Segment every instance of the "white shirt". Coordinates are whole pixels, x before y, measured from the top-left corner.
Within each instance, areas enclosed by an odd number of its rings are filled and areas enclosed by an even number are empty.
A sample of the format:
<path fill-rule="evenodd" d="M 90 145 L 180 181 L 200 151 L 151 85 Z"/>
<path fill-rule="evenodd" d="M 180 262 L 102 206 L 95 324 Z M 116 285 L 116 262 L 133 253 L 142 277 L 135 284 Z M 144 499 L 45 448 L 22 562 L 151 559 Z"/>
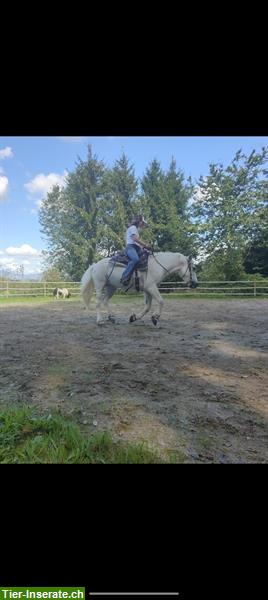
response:
<path fill-rule="evenodd" d="M 139 246 L 140 246 L 133 238 L 132 236 L 135 235 L 139 236 L 138 235 L 138 230 L 136 226 L 135 225 L 131 225 L 127 230 L 126 235 L 126 245 L 131 244 L 136 244 Z"/>

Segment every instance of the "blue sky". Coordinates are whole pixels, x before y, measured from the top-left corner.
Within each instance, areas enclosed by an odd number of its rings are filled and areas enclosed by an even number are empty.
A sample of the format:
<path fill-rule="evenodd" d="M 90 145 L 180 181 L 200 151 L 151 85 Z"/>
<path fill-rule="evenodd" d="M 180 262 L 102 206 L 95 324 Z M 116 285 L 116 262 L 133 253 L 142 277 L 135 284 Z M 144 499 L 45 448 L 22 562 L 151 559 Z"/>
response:
<path fill-rule="evenodd" d="M 268 146 L 268 137 L 189 137 L 107 137 L 9 137 L 0 137 L 0 271 L 4 268 L 14 272 L 19 265 L 23 265 L 25 275 L 40 272 L 42 266 L 41 251 L 46 249 L 46 243 L 39 232 L 38 209 L 41 200 L 54 183 L 64 184 L 64 177 L 67 172 L 74 170 L 78 154 L 84 160 L 87 154 L 87 145 L 91 144 L 94 153 L 108 165 L 112 166 L 123 150 L 134 166 L 137 177 L 141 177 L 149 164 L 154 158 L 158 159 L 164 169 L 168 168 L 172 155 L 177 160 L 177 166 L 185 173 L 186 179 L 190 174 L 195 182 L 201 174 L 205 176 L 208 172 L 210 162 L 220 162 L 227 166 L 239 148 L 249 154 L 253 149 L 260 150 L 262 146 Z"/>

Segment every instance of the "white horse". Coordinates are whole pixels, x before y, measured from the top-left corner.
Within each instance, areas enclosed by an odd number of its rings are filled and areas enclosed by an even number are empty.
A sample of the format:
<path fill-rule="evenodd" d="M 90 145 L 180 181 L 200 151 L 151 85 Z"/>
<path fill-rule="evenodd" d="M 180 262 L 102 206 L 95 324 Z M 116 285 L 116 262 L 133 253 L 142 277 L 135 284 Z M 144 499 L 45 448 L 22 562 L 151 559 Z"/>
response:
<path fill-rule="evenodd" d="M 143 317 L 150 310 L 153 298 L 158 304 L 159 308 L 159 312 L 151 317 L 154 325 L 159 326 L 159 321 L 163 306 L 163 299 L 157 287 L 164 278 L 169 274 L 177 272 L 189 287 L 195 288 L 198 284 L 194 266 L 191 256 L 187 257 L 179 253 L 169 252 L 159 252 L 149 256 L 148 261 L 148 270 L 145 272 L 138 271 L 141 282 L 141 288 L 145 295 L 146 307 L 140 315 L 131 315 L 129 321 L 132 322 Z M 84 302 L 88 309 L 95 287 L 96 293 L 97 324 L 104 323 L 100 312 L 103 303 L 108 313 L 108 320 L 115 322 L 114 318 L 110 312 L 108 302 L 115 292 L 117 288 L 123 287 L 120 281 L 125 265 L 116 263 L 111 263 L 111 259 L 105 258 L 91 265 L 83 275 L 81 283 L 81 290 Z"/>

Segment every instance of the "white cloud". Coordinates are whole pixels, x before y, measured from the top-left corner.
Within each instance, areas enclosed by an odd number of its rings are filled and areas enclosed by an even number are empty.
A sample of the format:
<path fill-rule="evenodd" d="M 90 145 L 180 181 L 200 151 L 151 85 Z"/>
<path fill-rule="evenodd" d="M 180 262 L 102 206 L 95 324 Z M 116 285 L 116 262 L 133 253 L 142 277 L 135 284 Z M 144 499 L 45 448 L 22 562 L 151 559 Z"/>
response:
<path fill-rule="evenodd" d="M 14 156 L 12 151 L 11 147 L 7 147 L 5 148 L 0 150 L 0 160 L 3 160 L 7 158 L 12 158 Z"/>
<path fill-rule="evenodd" d="M 32 208 L 30 211 L 30 214 L 34 214 L 34 215 L 38 214 L 38 212 L 42 206 L 43 204 L 43 200 L 38 200 L 35 202 L 36 208 Z"/>
<path fill-rule="evenodd" d="M 1 265 L 6 266 L 10 266 L 11 264 L 11 266 L 15 264 L 13 259 L 12 258 L 4 257 L 2 258 L 1 259 Z"/>
<path fill-rule="evenodd" d="M 21 259 L 21 264 L 24 264 L 22 265 L 27 266 L 31 264 L 31 261 L 23 259 L 22 261 Z"/>
<path fill-rule="evenodd" d="M 8 178 L 5 176 L 0 176 L 0 202 L 5 199 L 6 195 L 7 195 L 8 183 Z"/>
<path fill-rule="evenodd" d="M 9 246 L 11 247 L 6 248 L 5 252 L 9 255 L 32 256 L 41 256 L 41 251 L 37 250 L 28 244 L 23 244 L 23 245 L 19 247 L 15 247 Z"/>
<path fill-rule="evenodd" d="M 37 250 L 28 244 L 23 244 L 19 247 L 14 247 L 10 246 L 4 250 L 0 250 L 0 274 L 2 270 L 7 273 L 14 274 L 18 275 L 18 269 L 23 265 L 24 271 L 24 279 L 27 275 L 36 274 L 40 274 L 43 268 L 43 256 L 41 251 Z"/>
<path fill-rule="evenodd" d="M 29 182 L 23 185 L 27 190 L 32 197 L 37 195 L 43 197 L 47 195 L 47 193 L 51 190 L 53 186 L 58 185 L 61 187 L 65 187 L 66 183 L 66 177 L 68 174 L 67 170 L 65 170 L 62 175 L 54 173 L 50 173 L 47 175 L 41 173 L 37 175 Z"/>
<path fill-rule="evenodd" d="M 11 275 L 15 273 L 17 274 L 22 265 L 24 267 L 23 272 L 24 270 L 24 279 L 28 275 L 37 274 L 41 274 L 43 267 L 41 261 L 31 261 L 19 260 L 15 261 L 14 259 L 3 258 L 0 262 L 0 275 L 2 274 L 1 272 L 5 272 L 8 277 L 10 272 Z"/>

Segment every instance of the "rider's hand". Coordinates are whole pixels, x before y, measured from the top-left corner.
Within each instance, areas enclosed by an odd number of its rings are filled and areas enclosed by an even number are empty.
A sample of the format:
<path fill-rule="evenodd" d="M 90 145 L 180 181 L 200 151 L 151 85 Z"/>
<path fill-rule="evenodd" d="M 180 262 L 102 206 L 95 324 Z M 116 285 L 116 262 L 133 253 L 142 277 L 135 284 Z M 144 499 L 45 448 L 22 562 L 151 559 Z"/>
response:
<path fill-rule="evenodd" d="M 146 245 L 144 246 L 146 250 L 147 249 L 149 251 L 153 250 L 152 249 L 152 246 L 150 245 Z"/>

